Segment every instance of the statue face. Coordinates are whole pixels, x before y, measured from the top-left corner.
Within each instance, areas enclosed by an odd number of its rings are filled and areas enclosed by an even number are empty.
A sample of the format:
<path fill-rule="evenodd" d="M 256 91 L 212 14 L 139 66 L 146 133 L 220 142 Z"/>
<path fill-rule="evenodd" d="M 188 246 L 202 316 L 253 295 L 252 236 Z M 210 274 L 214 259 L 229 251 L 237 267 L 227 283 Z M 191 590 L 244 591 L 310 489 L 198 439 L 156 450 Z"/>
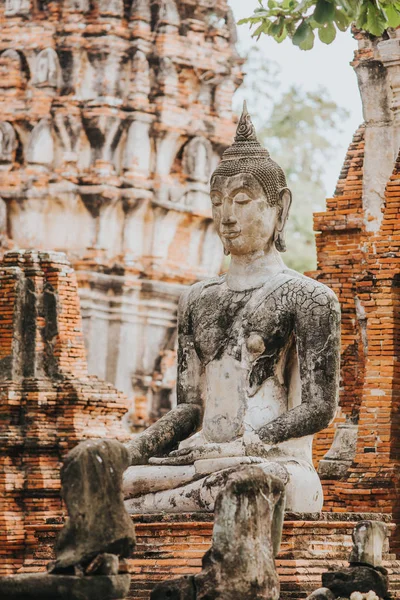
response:
<path fill-rule="evenodd" d="M 268 249 L 273 242 L 274 234 L 278 221 L 279 209 L 277 205 L 271 207 L 261 186 L 251 174 L 239 174 L 230 177 L 216 176 L 210 192 L 214 222 L 225 249 L 233 255 L 242 255 Z"/>

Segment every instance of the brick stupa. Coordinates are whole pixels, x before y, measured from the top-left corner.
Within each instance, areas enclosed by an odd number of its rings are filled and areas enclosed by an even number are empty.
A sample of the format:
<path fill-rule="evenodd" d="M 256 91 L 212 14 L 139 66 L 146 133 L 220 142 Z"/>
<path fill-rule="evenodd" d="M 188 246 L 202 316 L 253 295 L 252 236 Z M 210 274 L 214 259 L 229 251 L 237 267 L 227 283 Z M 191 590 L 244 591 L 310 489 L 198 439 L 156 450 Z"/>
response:
<path fill-rule="evenodd" d="M 400 31 L 396 30 L 394 39 L 370 41 L 357 34 L 360 44 L 353 63 L 359 82 L 365 121 L 355 134 L 348 150 L 333 198 L 328 198 L 326 212 L 315 214 L 315 230 L 321 232 L 317 236 L 318 271 L 312 275 L 333 289 L 339 297 L 342 311 L 342 362 L 340 408 L 335 424 L 317 437 L 315 448 L 316 459 L 323 456 L 320 468 L 325 494 L 324 511 L 357 513 L 369 511 L 391 515 L 396 528 L 391 545 L 393 551 L 400 554 L 400 512 L 399 499 L 400 447 L 399 427 L 400 423 L 400 365 L 399 361 L 400 341 L 400 201 L 399 76 L 400 62 L 399 41 Z"/>
<path fill-rule="evenodd" d="M 63 253 L 26 251 L 9 252 L 5 256 L 0 266 L 0 432 L 0 574 L 15 573 L 22 565 L 31 545 L 35 545 L 35 533 L 45 521 L 60 518 L 64 513 L 60 497 L 59 467 L 62 457 L 81 440 L 89 438 L 110 438 L 123 440 L 126 435 L 121 419 L 126 411 L 126 398 L 110 384 L 88 375 L 75 273 Z M 24 565 L 29 569 L 29 561 Z"/>

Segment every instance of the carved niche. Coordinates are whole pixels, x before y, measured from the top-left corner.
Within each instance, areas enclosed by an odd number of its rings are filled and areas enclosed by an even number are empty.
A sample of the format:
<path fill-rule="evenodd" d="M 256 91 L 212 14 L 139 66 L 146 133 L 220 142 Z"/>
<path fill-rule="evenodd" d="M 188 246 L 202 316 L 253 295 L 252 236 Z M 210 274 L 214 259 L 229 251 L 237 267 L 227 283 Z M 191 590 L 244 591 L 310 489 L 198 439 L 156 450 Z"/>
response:
<path fill-rule="evenodd" d="M 33 84 L 37 87 L 50 87 L 55 88 L 59 87 L 61 76 L 61 71 L 58 56 L 54 49 L 48 48 L 41 51 L 36 57 L 35 70 Z"/>
<path fill-rule="evenodd" d="M 54 142 L 50 124 L 48 119 L 43 119 L 32 129 L 29 139 L 26 154 L 26 160 L 30 163 L 42 165 L 49 165 L 53 162 L 54 154 Z"/>
<path fill-rule="evenodd" d="M 94 165 L 98 161 L 106 162 L 111 164 L 114 156 L 115 151 L 120 140 L 122 132 L 121 121 L 119 117 L 112 115 L 97 115 L 89 113 L 83 116 L 82 120 L 86 134 L 90 144 L 91 150 L 91 164 Z"/>
<path fill-rule="evenodd" d="M 158 25 L 164 26 L 165 25 L 175 27 L 179 27 L 180 23 L 180 18 L 179 14 L 175 0 L 161 0 L 158 17 Z"/>
<path fill-rule="evenodd" d="M 146 178 L 150 176 L 151 161 L 152 147 L 151 149 L 150 129 L 152 117 L 145 113 L 137 113 L 135 118 L 132 122 L 129 127 L 124 155 L 123 168 L 135 174 L 138 174 Z"/>
<path fill-rule="evenodd" d="M 57 112 L 54 116 L 54 128 L 61 143 L 61 147 L 63 152 L 63 160 L 66 162 L 76 162 L 78 158 L 78 150 L 82 126 L 81 121 L 76 114 L 64 114 Z"/>
<path fill-rule="evenodd" d="M 148 23 L 151 21 L 151 17 L 150 0 L 133 0 L 131 8 L 130 16 L 131 20 L 140 20 Z"/>
<path fill-rule="evenodd" d="M 131 89 L 129 95 L 129 100 L 138 102 L 140 104 L 147 105 L 151 87 L 150 80 L 150 69 L 148 61 L 145 54 L 139 50 L 135 54 L 132 63 L 132 78 Z"/>
<path fill-rule="evenodd" d="M 29 70 L 23 60 L 23 55 L 17 51 L 12 49 L 7 49 L 0 56 L 0 88 L 18 88 L 25 87 L 28 77 Z"/>
<path fill-rule="evenodd" d="M 83 13 L 88 12 L 90 8 L 90 4 L 89 0 L 66 0 L 65 4 L 65 8 L 71 12 L 79 12 Z"/>
<path fill-rule="evenodd" d="M 176 94 L 178 90 L 178 85 L 179 81 L 176 67 L 173 61 L 168 57 L 164 57 L 160 59 L 160 64 L 158 76 L 158 81 L 161 87 L 164 94 L 168 96 L 172 96 Z"/>
<path fill-rule="evenodd" d="M 115 16 L 122 17 L 124 13 L 124 9 L 123 0 L 99 0 L 99 10 L 100 14 L 105 15 Z"/>
<path fill-rule="evenodd" d="M 24 16 L 29 14 L 31 6 L 31 0 L 5 0 L 5 16 L 9 17 L 12 16 Z"/>
<path fill-rule="evenodd" d="M 212 162 L 212 147 L 209 140 L 201 136 L 197 136 L 187 143 L 184 149 L 183 158 L 183 163 L 184 171 L 190 180 L 204 183 L 208 183 L 211 174 Z"/>
<path fill-rule="evenodd" d="M 0 163 L 11 163 L 14 161 L 16 148 L 17 148 L 17 139 L 15 131 L 12 125 L 8 122 L 0 122 Z"/>

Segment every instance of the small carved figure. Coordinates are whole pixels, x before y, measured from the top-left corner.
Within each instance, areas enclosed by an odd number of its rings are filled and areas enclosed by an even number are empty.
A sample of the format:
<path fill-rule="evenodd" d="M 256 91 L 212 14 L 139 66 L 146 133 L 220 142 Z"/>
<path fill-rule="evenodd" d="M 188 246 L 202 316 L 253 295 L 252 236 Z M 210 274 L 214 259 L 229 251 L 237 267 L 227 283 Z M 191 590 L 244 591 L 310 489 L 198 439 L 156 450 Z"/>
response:
<path fill-rule="evenodd" d="M 15 131 L 13 127 L 10 123 L 6 122 L 0 122 L 0 163 L 9 163 L 13 162 L 17 145 L 17 140 Z"/>
<path fill-rule="evenodd" d="M 60 67 L 57 54 L 54 49 L 48 48 L 41 51 L 36 58 L 36 65 L 33 84 L 38 87 L 51 87 L 56 88 L 59 86 L 60 76 Z"/>
<path fill-rule="evenodd" d="M 375 568 L 382 566 L 382 554 L 384 542 L 387 538 L 387 527 L 383 522 L 377 521 L 362 521 L 355 526 L 352 534 L 353 544 L 353 548 L 349 560 L 351 564 L 360 563 L 367 564 Z"/>
<path fill-rule="evenodd" d="M 322 574 L 322 583 L 323 587 L 313 592 L 306 600 L 333 600 L 337 598 L 350 598 L 350 600 L 377 600 L 389 597 L 388 590 L 388 572 L 382 565 L 382 557 L 383 545 L 387 538 L 387 529 L 385 523 L 378 521 L 360 521 L 355 527 L 352 534 L 353 546 L 349 560 L 349 566 L 335 571 L 329 571 Z"/>
<path fill-rule="evenodd" d="M 327 426 L 335 415 L 338 397 L 340 342 L 340 310 L 335 294 L 324 285 L 287 268 L 279 254 L 285 250 L 284 229 L 292 199 L 284 173 L 258 141 L 249 115 L 244 107 L 233 145 L 226 150 L 219 165 L 211 177 L 211 199 L 214 222 L 226 254 L 232 254 L 228 274 L 195 284 L 181 297 L 178 318 L 178 370 L 177 393 L 178 406 L 128 444 L 132 466 L 126 471 L 124 484 L 130 512 L 139 512 L 213 510 L 216 497 L 224 484 L 221 475 L 226 469 L 243 464 L 257 464 L 266 472 L 280 477 L 286 484 L 287 509 L 298 512 L 321 511 L 323 499 L 321 483 L 312 463 L 312 436 Z"/>

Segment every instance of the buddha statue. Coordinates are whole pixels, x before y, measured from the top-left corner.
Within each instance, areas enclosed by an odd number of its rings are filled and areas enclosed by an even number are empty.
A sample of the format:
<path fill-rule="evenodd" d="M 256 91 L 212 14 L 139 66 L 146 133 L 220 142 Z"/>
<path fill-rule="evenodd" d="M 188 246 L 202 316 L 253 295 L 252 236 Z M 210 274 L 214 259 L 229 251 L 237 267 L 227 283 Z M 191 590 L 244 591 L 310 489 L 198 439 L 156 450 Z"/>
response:
<path fill-rule="evenodd" d="M 313 435 L 326 427 L 334 417 L 338 396 L 340 344 L 340 311 L 336 296 L 328 287 L 286 267 L 280 255 L 285 249 L 284 229 L 292 199 L 284 173 L 258 141 L 249 115 L 244 105 L 233 145 L 225 151 L 219 164 L 211 177 L 211 196 L 213 219 L 225 253 L 232 255 L 227 274 L 192 285 L 181 297 L 178 312 L 178 348 L 177 407 L 128 443 L 131 465 L 124 475 L 124 490 L 128 510 L 135 513 L 212 511 L 217 496 L 232 471 L 240 465 L 256 464 L 267 473 L 280 477 L 286 487 L 286 509 L 297 512 L 319 512 L 323 502 L 321 483 L 312 463 Z"/>

